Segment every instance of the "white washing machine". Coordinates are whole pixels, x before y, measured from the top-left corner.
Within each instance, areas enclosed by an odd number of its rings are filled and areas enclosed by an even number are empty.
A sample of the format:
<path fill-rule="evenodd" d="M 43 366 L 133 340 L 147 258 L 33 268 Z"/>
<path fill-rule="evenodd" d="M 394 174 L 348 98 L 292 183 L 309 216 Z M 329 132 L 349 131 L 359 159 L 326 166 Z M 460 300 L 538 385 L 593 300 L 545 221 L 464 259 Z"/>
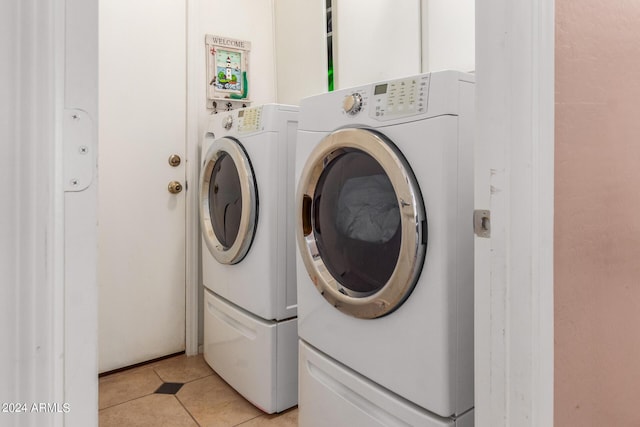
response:
<path fill-rule="evenodd" d="M 297 193 L 296 197 L 299 357 L 300 426 L 473 426 L 473 154 L 474 76 L 450 71 L 409 77 L 320 95 L 302 100 L 296 154 Z"/>
<path fill-rule="evenodd" d="M 220 113 L 212 117 L 202 150 L 200 185 L 200 210 L 202 237 L 202 272 L 205 289 L 204 302 L 204 357 L 211 367 L 237 391 L 259 408 L 268 413 L 279 412 L 297 404 L 297 307 L 295 265 L 295 220 L 293 215 L 295 146 L 298 114 L 298 107 L 272 104 Z"/>

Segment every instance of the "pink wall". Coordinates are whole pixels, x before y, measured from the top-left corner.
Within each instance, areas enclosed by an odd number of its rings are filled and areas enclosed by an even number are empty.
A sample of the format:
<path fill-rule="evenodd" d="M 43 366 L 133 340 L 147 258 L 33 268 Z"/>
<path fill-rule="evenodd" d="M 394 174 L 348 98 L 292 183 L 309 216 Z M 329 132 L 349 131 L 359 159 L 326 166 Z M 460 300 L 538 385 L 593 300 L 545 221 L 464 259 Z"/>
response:
<path fill-rule="evenodd" d="M 555 427 L 592 426 L 640 426 L 640 0 L 556 0 L 556 123 L 555 206 Z"/>

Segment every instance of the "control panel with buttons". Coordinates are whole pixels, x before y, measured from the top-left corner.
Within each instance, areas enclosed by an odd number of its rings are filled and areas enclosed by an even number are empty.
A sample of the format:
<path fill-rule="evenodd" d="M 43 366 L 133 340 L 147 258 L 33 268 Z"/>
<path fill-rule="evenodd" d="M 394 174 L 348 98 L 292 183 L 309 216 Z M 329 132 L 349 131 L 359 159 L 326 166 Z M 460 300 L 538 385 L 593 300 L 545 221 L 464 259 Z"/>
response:
<path fill-rule="evenodd" d="M 238 111 L 238 131 L 243 133 L 250 132 L 254 132 L 261 129 L 262 107 L 257 107 L 255 108 L 249 108 L 243 109 Z"/>
<path fill-rule="evenodd" d="M 379 120 L 390 120 L 422 113 L 427 112 L 427 106 L 429 87 L 429 74 L 421 76 L 397 80 L 379 84 L 374 86 L 369 112 L 369 117 Z"/>

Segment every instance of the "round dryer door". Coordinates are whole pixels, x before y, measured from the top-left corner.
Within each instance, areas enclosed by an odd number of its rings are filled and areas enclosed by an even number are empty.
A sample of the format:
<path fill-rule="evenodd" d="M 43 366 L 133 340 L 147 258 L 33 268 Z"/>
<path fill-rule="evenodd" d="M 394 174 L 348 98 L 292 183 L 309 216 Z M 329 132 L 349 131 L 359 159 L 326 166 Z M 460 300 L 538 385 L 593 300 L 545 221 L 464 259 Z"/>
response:
<path fill-rule="evenodd" d="M 249 250 L 255 233 L 258 213 L 258 199 L 257 188 L 250 160 L 240 142 L 232 138 L 225 137 L 214 141 L 207 151 L 202 166 L 200 178 L 200 214 L 203 237 L 208 249 L 218 262 L 225 264 L 235 264 L 241 261 Z"/>
<path fill-rule="evenodd" d="M 319 143 L 308 158 L 300 179 L 297 196 L 297 233 L 298 245 L 307 270 L 318 290 L 328 302 L 346 314 L 361 318 L 376 318 L 392 312 L 406 300 L 417 282 L 425 257 L 427 230 L 426 217 L 423 200 L 415 177 L 406 160 L 396 146 L 380 133 L 364 129 L 343 129 L 330 134 Z"/>

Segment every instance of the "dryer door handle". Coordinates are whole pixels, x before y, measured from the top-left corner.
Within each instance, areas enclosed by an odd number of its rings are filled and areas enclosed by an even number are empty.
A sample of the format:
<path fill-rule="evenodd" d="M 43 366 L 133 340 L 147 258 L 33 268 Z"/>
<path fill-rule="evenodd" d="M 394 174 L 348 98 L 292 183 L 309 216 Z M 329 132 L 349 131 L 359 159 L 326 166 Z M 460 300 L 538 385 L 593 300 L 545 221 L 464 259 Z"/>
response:
<path fill-rule="evenodd" d="M 303 234 L 306 238 L 313 230 L 312 229 L 311 210 L 312 212 L 312 199 L 309 195 L 305 194 L 303 197 L 302 206 L 302 210 L 301 214 Z"/>

